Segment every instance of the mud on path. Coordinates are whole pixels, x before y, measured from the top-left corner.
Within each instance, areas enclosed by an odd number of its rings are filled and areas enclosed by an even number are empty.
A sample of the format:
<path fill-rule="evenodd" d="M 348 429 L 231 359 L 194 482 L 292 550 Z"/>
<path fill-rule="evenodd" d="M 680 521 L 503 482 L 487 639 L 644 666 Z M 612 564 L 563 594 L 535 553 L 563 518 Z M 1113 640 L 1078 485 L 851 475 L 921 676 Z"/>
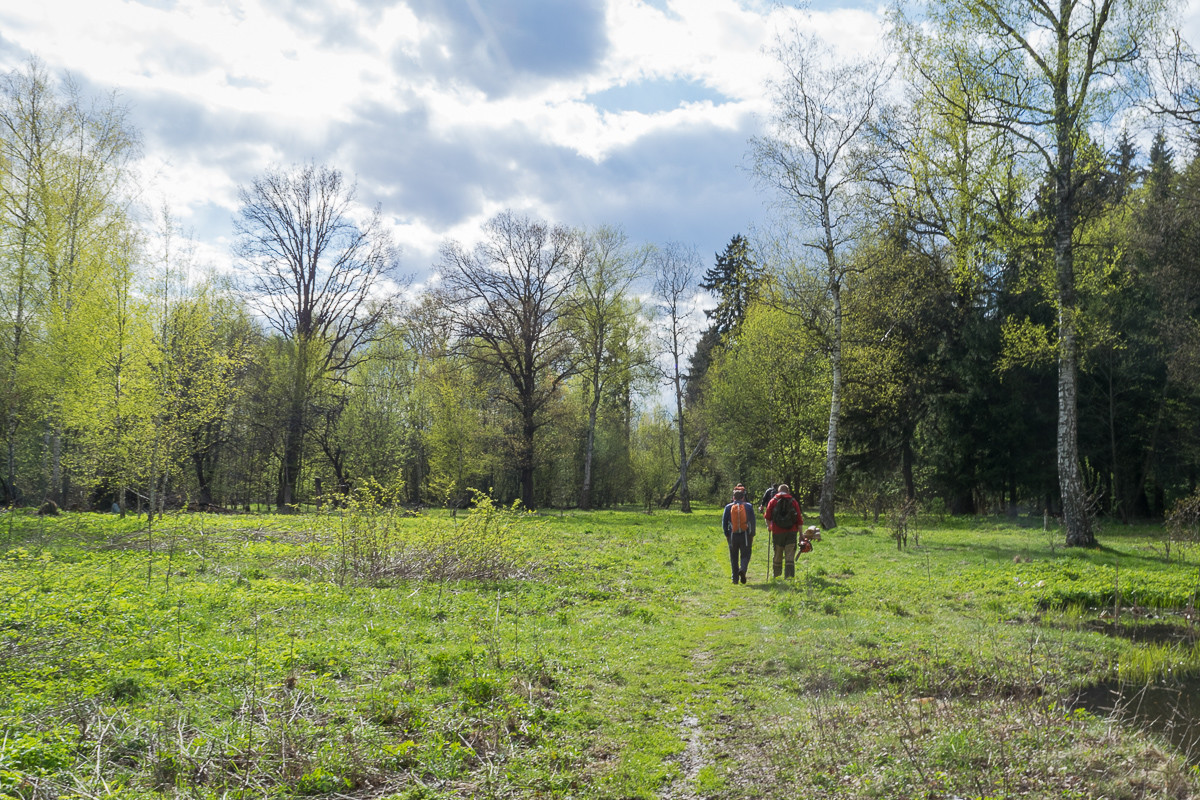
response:
<path fill-rule="evenodd" d="M 703 728 L 698 710 L 689 709 L 680 722 L 679 735 L 684 745 L 683 749 L 676 758 L 681 774 L 657 795 L 664 800 L 695 800 L 701 797 L 697 788 L 702 770 L 711 763 L 708 751 L 709 734 Z M 708 649 L 699 649 L 691 654 L 692 667 L 689 674 L 698 686 L 710 677 L 714 657 Z M 703 702 L 711 698 L 711 692 L 703 688 L 695 700 Z"/>
<path fill-rule="evenodd" d="M 680 721 L 678 734 L 684 748 L 673 758 L 679 769 L 678 776 L 656 794 L 663 800 L 696 800 L 709 796 L 723 784 L 728 788 L 726 769 L 732 765 L 734 776 L 740 771 L 740 758 L 736 755 L 751 738 L 741 722 L 747 701 L 738 685 L 749 677 L 745 664 L 738 663 L 746 653 L 744 637 L 749 632 L 740 631 L 740 621 L 748 618 L 748 606 L 763 599 L 757 592 L 748 592 L 739 597 L 723 598 L 704 611 L 699 602 L 716 598 L 693 598 L 689 611 L 707 619 L 709 628 L 695 644 L 690 655 L 689 681 L 697 688 Z M 734 777 L 732 783 L 742 783 Z"/>

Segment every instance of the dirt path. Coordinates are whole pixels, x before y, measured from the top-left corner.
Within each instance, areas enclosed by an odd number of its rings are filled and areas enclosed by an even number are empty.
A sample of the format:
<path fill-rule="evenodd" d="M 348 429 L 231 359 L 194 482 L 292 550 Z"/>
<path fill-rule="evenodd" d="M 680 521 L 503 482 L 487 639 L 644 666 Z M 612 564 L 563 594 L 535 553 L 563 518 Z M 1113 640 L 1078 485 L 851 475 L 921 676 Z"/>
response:
<path fill-rule="evenodd" d="M 707 757 L 706 736 L 699 717 L 693 713 L 686 713 L 680 723 L 680 736 L 684 744 L 684 750 L 677 756 L 682 775 L 662 790 L 658 796 L 664 800 L 697 800 L 701 796 L 696 792 L 697 780 L 702 770 L 709 762 Z M 693 667 L 690 673 L 694 681 L 699 682 L 711 663 L 712 654 L 705 650 L 699 650 L 692 654 Z"/>
<path fill-rule="evenodd" d="M 711 672 L 714 661 L 714 647 L 729 647 L 729 633 L 744 615 L 747 605 L 759 598 L 756 593 L 747 593 L 712 618 L 721 621 L 717 627 L 709 631 L 696 643 L 690 654 L 689 680 L 699 688 L 695 702 L 689 706 L 680 723 L 679 735 L 684 745 L 683 749 L 676 757 L 681 774 L 657 794 L 663 800 L 698 800 L 704 795 L 698 794 L 702 770 L 715 764 L 715 753 L 723 749 L 719 738 L 730 717 L 725 708 L 709 723 L 717 727 L 706 730 L 702 705 L 712 709 L 710 702 L 715 694 L 723 697 L 719 705 L 725 706 L 729 688 L 711 680 Z"/>

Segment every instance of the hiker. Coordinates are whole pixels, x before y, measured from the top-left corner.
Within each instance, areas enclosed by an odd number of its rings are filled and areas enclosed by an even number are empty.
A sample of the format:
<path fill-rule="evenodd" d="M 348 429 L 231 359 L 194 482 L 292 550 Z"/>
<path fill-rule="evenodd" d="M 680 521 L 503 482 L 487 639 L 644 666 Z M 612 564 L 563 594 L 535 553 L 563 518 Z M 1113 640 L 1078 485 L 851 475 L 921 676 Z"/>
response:
<path fill-rule="evenodd" d="M 782 571 L 785 578 L 793 578 L 795 573 L 795 556 L 797 544 L 797 533 L 803 523 L 799 503 L 791 496 L 788 484 L 780 484 L 767 506 L 764 516 L 768 523 L 774 549 L 772 569 L 774 577 L 779 577 Z"/>
<path fill-rule="evenodd" d="M 725 506 L 722 519 L 723 531 L 728 542 L 732 579 L 733 584 L 747 583 L 747 570 L 750 563 L 753 538 L 756 531 L 756 517 L 752 503 L 746 501 L 746 490 L 742 484 L 738 484 L 734 490 L 732 502 Z"/>
<path fill-rule="evenodd" d="M 762 495 L 758 509 L 760 513 L 764 513 L 768 504 L 775 494 L 777 490 L 775 485 L 769 485 Z"/>

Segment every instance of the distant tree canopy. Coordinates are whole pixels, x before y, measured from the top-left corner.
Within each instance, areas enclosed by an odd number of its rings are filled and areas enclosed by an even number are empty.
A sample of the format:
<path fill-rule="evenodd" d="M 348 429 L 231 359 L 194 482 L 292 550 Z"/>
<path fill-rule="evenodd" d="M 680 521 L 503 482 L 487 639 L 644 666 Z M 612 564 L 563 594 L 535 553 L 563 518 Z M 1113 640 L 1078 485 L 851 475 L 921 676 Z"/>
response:
<path fill-rule="evenodd" d="M 337 168 L 313 164 L 268 169 L 243 187 L 234 233 L 237 281 L 204 272 L 168 210 L 144 210 L 131 166 L 139 141 L 119 102 L 88 98 L 34 61 L 4 77 L 0 102 L 0 500 L 9 505 L 57 504 L 78 509 L 298 509 L 341 504 L 354 489 L 381 489 L 411 504 L 465 505 L 477 490 L 529 506 L 659 506 L 725 500 L 739 481 L 755 493 L 783 480 L 830 525 L 834 510 L 877 515 L 908 501 L 955 513 L 1063 513 L 1070 544 L 1086 544 L 1099 514 L 1123 521 L 1159 517 L 1197 489 L 1200 457 L 1200 152 L 1162 130 L 1115 129 L 1105 142 L 1093 120 L 1110 87 L 1082 87 L 1087 48 L 1066 40 L 1068 82 L 1056 83 L 1061 70 L 991 74 L 977 60 L 1011 55 L 1010 9 L 948 0 L 894 31 L 905 90 L 886 107 L 876 93 L 887 70 L 854 71 L 782 42 L 775 126 L 749 145 L 763 184 L 779 192 L 780 223 L 768 233 L 737 235 L 706 265 L 690 243 L 635 243 L 616 225 L 583 230 L 505 210 L 482 225 L 475 245 L 446 242 L 429 288 L 404 291 L 380 209 L 364 209 Z M 1076 3 L 1101 57 L 1125 70 L 1122 30 Z M 1059 118 L 1058 95 L 1078 112 Z M 1049 43 L 1034 36 L 1026 53 Z"/>

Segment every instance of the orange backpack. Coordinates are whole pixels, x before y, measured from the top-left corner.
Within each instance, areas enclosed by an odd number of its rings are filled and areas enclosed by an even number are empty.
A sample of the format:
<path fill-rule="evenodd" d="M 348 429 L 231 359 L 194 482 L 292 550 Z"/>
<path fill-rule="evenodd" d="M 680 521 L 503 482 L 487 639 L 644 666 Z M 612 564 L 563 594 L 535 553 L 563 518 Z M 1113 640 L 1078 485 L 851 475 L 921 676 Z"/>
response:
<path fill-rule="evenodd" d="M 748 524 L 745 504 L 741 502 L 736 502 L 731 506 L 730 513 L 730 521 L 732 533 L 743 533 L 748 531 Z"/>

